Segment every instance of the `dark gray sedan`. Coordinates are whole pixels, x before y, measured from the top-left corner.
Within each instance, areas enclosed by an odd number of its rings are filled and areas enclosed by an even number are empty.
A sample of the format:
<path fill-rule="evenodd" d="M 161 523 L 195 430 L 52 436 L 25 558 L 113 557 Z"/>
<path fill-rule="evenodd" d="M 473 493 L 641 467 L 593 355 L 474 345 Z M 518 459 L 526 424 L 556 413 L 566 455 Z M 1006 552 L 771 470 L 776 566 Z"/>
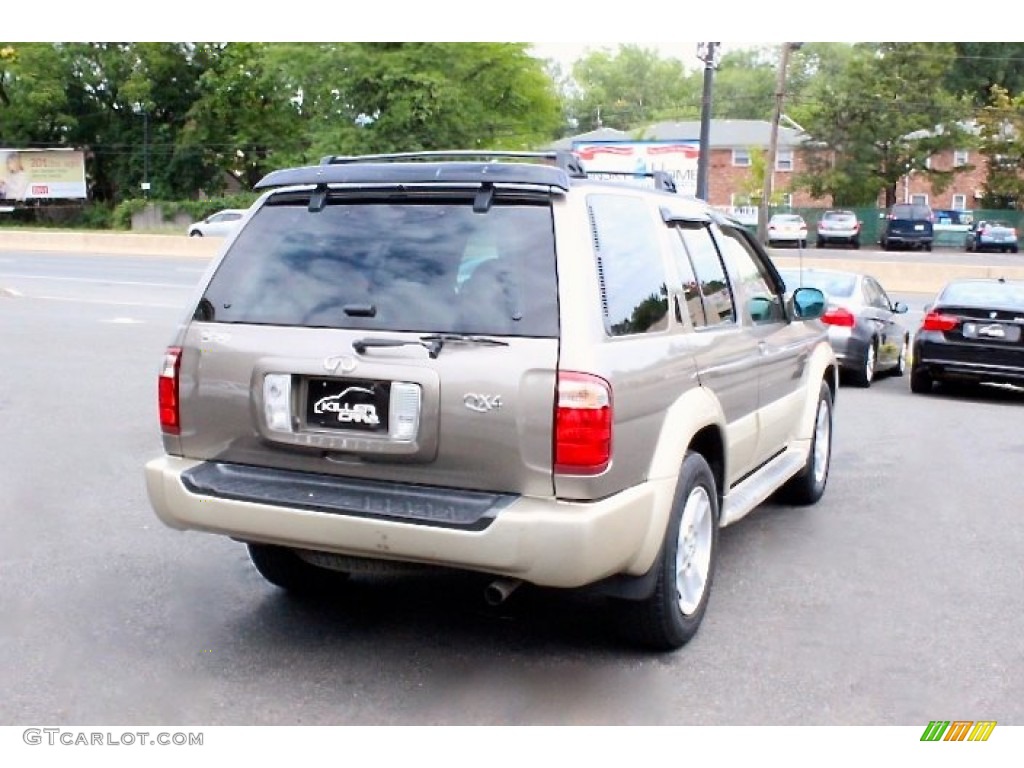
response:
<path fill-rule="evenodd" d="M 907 312 L 909 307 L 900 302 L 893 303 L 879 282 L 871 276 L 852 272 L 804 268 L 806 269 L 779 269 L 788 293 L 802 286 L 818 288 L 827 295 L 828 307 L 822 319 L 828 325 L 829 338 L 842 370 L 853 383 L 868 388 L 878 373 L 887 372 L 899 377 L 905 373 L 909 344 L 909 331 L 897 321 L 896 316 Z"/>

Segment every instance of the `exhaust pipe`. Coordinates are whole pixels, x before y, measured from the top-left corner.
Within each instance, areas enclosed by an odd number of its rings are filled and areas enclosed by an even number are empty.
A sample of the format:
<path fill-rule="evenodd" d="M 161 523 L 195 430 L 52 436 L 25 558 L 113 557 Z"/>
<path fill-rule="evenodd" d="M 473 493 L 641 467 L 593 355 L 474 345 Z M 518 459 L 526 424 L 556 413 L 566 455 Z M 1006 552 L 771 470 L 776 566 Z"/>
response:
<path fill-rule="evenodd" d="M 508 598 L 523 582 L 519 580 L 502 578 L 494 581 L 485 588 L 484 598 L 488 605 L 493 606 L 497 606 L 505 602 Z"/>

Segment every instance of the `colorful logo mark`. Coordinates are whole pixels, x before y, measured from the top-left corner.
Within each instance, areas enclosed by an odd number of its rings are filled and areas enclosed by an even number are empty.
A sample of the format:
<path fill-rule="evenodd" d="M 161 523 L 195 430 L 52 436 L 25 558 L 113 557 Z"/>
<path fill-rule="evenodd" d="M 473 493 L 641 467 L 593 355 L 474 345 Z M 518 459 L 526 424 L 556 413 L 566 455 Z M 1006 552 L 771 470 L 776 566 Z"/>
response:
<path fill-rule="evenodd" d="M 987 741 L 998 722 L 994 721 L 930 721 L 921 737 L 920 741 Z"/>

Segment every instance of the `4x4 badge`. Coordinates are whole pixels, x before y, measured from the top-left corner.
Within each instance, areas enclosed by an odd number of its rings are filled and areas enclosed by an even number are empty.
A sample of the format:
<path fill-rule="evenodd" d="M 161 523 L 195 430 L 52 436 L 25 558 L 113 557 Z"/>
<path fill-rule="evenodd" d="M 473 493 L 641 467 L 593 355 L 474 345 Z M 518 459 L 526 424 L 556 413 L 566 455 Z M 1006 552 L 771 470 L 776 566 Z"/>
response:
<path fill-rule="evenodd" d="M 332 372 L 339 371 L 343 373 L 348 373 L 355 369 L 357 365 L 356 359 L 350 356 L 341 355 L 343 356 L 334 356 L 325 358 L 323 365 L 326 370 Z"/>
<path fill-rule="evenodd" d="M 463 398 L 465 407 L 476 412 L 486 412 L 500 408 L 502 404 L 500 395 L 488 395 L 472 393 L 466 393 Z"/>

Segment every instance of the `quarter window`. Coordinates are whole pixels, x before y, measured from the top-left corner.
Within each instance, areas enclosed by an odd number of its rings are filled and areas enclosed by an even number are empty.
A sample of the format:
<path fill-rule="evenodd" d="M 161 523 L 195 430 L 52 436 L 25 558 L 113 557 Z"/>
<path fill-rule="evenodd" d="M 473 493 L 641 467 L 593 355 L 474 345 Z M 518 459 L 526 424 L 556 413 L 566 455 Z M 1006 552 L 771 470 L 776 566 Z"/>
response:
<path fill-rule="evenodd" d="M 587 197 L 601 285 L 606 330 L 612 337 L 666 330 L 668 324 L 668 290 L 657 221 L 653 218 L 647 203 L 639 198 L 610 195 L 594 195 Z"/>

